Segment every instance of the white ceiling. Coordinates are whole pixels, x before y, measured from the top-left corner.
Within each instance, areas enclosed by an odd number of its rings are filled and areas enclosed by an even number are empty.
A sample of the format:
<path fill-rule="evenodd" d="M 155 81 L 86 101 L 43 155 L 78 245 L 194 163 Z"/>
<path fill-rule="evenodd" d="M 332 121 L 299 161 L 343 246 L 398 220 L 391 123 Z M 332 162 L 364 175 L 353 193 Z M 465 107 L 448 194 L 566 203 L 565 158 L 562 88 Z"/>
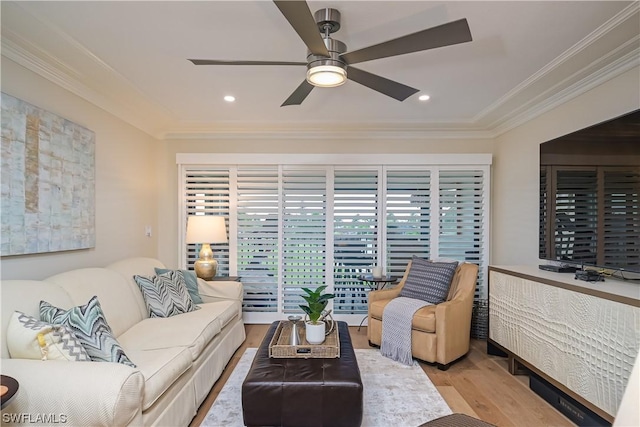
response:
<path fill-rule="evenodd" d="M 361 68 L 421 90 L 402 103 L 351 81 L 338 88 L 315 88 L 301 106 L 279 106 L 304 79 L 305 67 L 284 66 L 195 66 L 186 58 L 205 59 L 305 61 L 306 47 L 272 1 L 206 1 L 20 2 L 2 1 L 2 55 L 40 74 L 158 138 L 202 137 L 287 131 L 326 134 L 332 130 L 346 132 L 369 130 L 475 137 L 492 137 L 640 63 L 640 23 L 638 2 L 596 1 L 489 2 L 481 1 L 308 1 L 311 11 L 331 6 L 342 13 L 342 29 L 332 35 L 353 50 L 462 18 L 467 18 L 473 38 L 473 42 L 357 64 Z M 233 105 L 222 100 L 228 93 L 238 98 Z M 428 102 L 417 101 L 420 93 L 432 96 Z"/>

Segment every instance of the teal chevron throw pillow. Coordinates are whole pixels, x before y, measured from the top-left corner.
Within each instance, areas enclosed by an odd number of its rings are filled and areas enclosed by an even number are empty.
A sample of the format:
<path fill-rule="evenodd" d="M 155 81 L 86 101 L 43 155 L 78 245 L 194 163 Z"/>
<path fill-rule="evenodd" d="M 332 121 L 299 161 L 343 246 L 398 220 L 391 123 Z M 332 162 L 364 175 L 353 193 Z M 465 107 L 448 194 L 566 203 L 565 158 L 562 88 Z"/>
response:
<path fill-rule="evenodd" d="M 193 311 L 199 308 L 194 304 L 190 295 L 187 290 L 183 274 L 180 270 L 170 270 L 170 271 L 151 277 L 135 275 L 134 278 L 140 289 L 150 317 L 168 317 Z"/>
<path fill-rule="evenodd" d="M 195 304 L 199 304 L 203 303 L 202 298 L 199 293 L 198 286 L 197 277 L 194 271 L 186 270 L 179 270 L 182 272 L 186 285 L 188 292 L 192 299 Z M 156 274 L 161 274 L 166 273 L 173 270 L 160 268 L 155 268 Z"/>
<path fill-rule="evenodd" d="M 97 296 L 93 296 L 86 305 L 74 307 L 68 310 L 55 307 L 45 301 L 40 301 L 40 321 L 58 325 L 63 325 L 71 329 L 82 345 L 92 361 L 112 362 L 121 363 L 135 368 L 136 366 L 126 355 L 124 351 L 114 336 L 101 308 Z"/>

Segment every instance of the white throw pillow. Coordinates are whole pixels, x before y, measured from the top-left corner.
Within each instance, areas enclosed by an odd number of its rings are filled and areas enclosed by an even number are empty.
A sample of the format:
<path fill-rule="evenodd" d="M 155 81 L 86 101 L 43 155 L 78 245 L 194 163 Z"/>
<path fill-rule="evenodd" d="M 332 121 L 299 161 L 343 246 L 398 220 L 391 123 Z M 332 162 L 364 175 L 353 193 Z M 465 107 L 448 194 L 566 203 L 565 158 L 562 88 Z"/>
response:
<path fill-rule="evenodd" d="M 44 322 L 20 312 L 16 311 L 11 317 L 7 331 L 7 345 L 11 358 L 32 359 L 78 361 L 90 361 L 88 354 L 73 332 L 63 325 L 52 325 Z"/>

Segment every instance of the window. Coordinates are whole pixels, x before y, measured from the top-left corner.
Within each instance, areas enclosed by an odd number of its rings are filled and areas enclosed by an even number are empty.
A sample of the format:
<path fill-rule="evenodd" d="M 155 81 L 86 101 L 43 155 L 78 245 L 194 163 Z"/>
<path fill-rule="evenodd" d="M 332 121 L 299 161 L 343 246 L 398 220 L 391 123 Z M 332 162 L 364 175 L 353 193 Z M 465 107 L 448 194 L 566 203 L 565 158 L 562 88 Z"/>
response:
<path fill-rule="evenodd" d="M 489 156 L 479 155 L 470 163 L 452 164 L 448 155 L 446 165 L 416 164 L 414 157 L 386 156 L 389 164 L 381 165 L 364 157 L 356 164 L 348 164 L 344 158 L 325 156 L 307 156 L 311 159 L 302 165 L 286 161 L 288 156 L 273 156 L 258 164 L 252 159 L 238 155 L 224 164 L 203 164 L 204 155 L 180 155 L 176 156 L 181 169 L 180 218 L 186 225 L 186 216 L 198 212 L 223 215 L 228 219 L 229 243 L 212 247 L 222 275 L 241 275 L 245 291 L 243 308 L 247 321 L 261 323 L 281 319 L 287 314 L 300 313 L 302 287 L 315 288 L 324 284 L 336 297 L 329 305 L 336 318 L 358 325 L 367 309 L 367 286 L 356 278 L 376 265 L 382 265 L 389 274 L 402 275 L 409 259 L 414 255 L 426 258 L 446 258 L 477 263 L 482 267 L 476 297 L 485 298 L 485 271 L 488 256 Z M 185 267 L 191 268 L 197 256 L 197 245 L 183 245 Z"/>

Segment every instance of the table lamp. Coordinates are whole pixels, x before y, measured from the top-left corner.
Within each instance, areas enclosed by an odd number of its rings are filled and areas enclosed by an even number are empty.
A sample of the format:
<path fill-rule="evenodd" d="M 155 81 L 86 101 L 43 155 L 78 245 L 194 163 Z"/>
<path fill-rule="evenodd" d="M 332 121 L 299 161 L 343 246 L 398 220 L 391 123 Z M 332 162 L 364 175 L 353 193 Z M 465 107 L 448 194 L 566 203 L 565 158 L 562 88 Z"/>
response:
<path fill-rule="evenodd" d="M 224 217 L 211 215 L 189 215 L 187 223 L 186 243 L 191 244 L 202 244 L 199 254 L 199 259 L 195 261 L 194 266 L 195 272 L 198 277 L 204 280 L 212 280 L 216 275 L 218 263 L 214 258 L 210 243 L 225 243 L 228 241 Z"/>

